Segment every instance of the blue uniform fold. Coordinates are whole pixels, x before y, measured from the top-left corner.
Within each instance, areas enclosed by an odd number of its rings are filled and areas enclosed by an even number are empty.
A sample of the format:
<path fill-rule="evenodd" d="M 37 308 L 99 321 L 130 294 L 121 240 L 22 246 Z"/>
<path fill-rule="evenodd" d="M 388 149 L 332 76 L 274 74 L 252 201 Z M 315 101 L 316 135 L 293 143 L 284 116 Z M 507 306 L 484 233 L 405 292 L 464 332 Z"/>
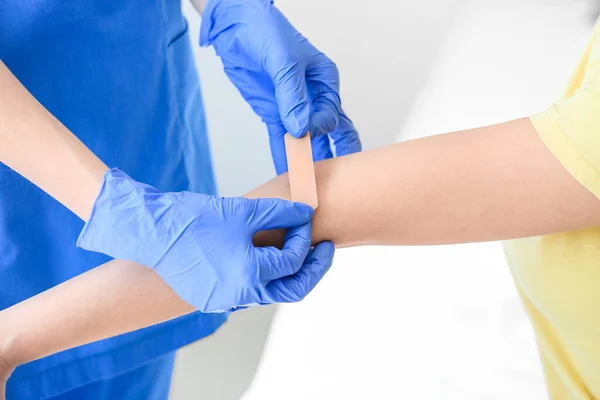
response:
<path fill-rule="evenodd" d="M 149 184 L 163 191 L 190 191 L 215 194 L 215 186 L 200 90 L 185 19 L 182 15 L 180 1 L 152 0 L 141 2 L 113 0 L 5 0 L 0 3 L 0 58 L 34 96 L 109 166 L 119 168 L 135 179 Z M 75 243 L 84 223 L 57 202 L 4 165 L 0 164 L 0 309 L 8 307 L 108 261 L 108 257 L 76 248 Z M 196 313 L 157 326 L 77 348 L 19 367 L 8 382 L 8 400 L 49 397 L 98 380 L 112 378 L 162 357 L 180 347 L 214 332 L 226 320 L 226 315 Z"/>

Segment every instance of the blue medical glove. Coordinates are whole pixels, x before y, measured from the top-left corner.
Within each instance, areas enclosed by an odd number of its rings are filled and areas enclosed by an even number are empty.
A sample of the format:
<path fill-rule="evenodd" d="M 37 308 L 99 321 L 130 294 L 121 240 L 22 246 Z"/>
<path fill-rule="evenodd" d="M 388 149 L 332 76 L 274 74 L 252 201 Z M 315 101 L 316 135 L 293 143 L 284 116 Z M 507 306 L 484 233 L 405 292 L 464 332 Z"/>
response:
<path fill-rule="evenodd" d="M 137 182 L 116 168 L 106 173 L 101 191 L 95 202 L 91 216 L 85 225 L 77 243 L 81 248 L 106 254 L 115 258 L 130 260 L 153 268 L 180 297 L 202 312 L 215 312 L 232 311 L 239 307 L 299 301 L 309 293 L 329 269 L 334 253 L 334 246 L 329 242 L 322 243 L 310 250 L 312 209 L 307 205 L 275 199 L 224 198 L 188 192 L 162 193 L 150 186 Z M 252 238 L 257 231 L 288 228 L 282 251 L 273 247 L 253 247 Z"/>
<path fill-rule="evenodd" d="M 283 137 L 286 131 L 299 138 L 309 130 L 313 138 L 313 158 L 317 160 L 333 157 L 332 142 L 337 156 L 353 153 L 361 150 L 360 138 L 350 119 L 343 113 L 339 92 L 339 75 L 336 65 L 298 32 L 270 0 L 209 0 L 203 15 L 199 43 L 204 46 L 212 44 L 223 62 L 226 73 L 242 95 L 267 126 L 270 138 L 271 150 L 277 174 L 288 171 Z"/>

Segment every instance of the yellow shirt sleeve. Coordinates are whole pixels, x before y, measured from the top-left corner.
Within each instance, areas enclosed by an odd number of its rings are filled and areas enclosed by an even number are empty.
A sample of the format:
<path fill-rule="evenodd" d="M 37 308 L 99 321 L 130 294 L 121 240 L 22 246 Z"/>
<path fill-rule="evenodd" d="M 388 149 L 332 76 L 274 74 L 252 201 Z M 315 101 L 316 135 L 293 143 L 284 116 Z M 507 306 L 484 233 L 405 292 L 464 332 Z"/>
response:
<path fill-rule="evenodd" d="M 599 29 L 597 29 L 566 92 L 567 97 L 542 112 L 532 116 L 531 120 L 538 134 L 549 149 L 570 174 L 597 197 L 600 198 L 600 42 L 597 38 Z"/>
<path fill-rule="evenodd" d="M 549 398 L 554 400 L 573 399 L 600 399 L 600 343 L 597 339 L 600 325 L 597 315 L 600 301 L 598 261 L 600 257 L 600 227 L 513 240 L 506 243 L 505 248 L 518 289 L 533 325 L 544 369 Z M 531 117 L 531 121 L 542 140 L 563 166 L 582 184 L 600 199 L 600 34 L 597 28 L 568 86 L 563 99 L 542 112 Z"/>

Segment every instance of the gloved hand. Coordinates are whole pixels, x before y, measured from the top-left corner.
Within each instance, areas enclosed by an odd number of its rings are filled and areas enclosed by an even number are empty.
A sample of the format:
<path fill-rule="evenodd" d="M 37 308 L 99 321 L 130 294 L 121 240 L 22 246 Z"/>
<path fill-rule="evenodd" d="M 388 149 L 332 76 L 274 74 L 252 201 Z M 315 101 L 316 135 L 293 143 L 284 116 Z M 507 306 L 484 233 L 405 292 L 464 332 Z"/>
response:
<path fill-rule="evenodd" d="M 288 171 L 283 135 L 288 132 L 297 137 L 302 137 L 309 130 L 312 136 L 313 158 L 319 160 L 332 157 L 331 137 L 337 157 L 361 150 L 360 138 L 350 119 L 343 113 L 339 92 L 339 75 L 336 65 L 298 32 L 270 0 L 209 0 L 202 17 L 200 44 L 204 46 L 212 44 L 223 62 L 227 75 L 253 109 L 267 125 L 273 159 L 278 174 Z"/>
<path fill-rule="evenodd" d="M 95 202 L 91 216 L 85 225 L 77 243 L 80 248 L 103 253 L 115 258 L 130 260 L 153 268 L 178 295 L 202 312 L 215 312 L 232 311 L 240 307 L 278 302 L 295 302 L 305 297 L 326 273 L 332 262 L 335 247 L 329 242 L 321 243 L 310 250 L 312 208 L 303 204 L 274 199 L 223 198 L 188 192 L 174 193 L 162 193 L 152 187 L 135 181 L 118 169 L 106 172 L 101 191 Z M 272 247 L 255 248 L 251 240 L 257 231 L 288 228 L 283 250 Z"/>

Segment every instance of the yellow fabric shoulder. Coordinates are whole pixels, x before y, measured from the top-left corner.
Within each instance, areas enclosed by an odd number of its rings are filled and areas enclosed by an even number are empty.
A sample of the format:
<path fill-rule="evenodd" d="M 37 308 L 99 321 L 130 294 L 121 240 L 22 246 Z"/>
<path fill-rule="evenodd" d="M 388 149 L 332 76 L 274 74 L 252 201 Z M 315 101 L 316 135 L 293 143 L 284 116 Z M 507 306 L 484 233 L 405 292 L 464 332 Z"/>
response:
<path fill-rule="evenodd" d="M 540 352 L 550 399 L 600 399 L 600 321 L 597 314 L 600 309 L 600 227 L 584 230 L 510 241 L 506 243 L 505 248 L 509 263 L 525 308 L 531 318 Z M 599 25 L 593 36 L 565 92 L 564 98 L 544 111 L 531 117 L 531 121 L 544 143 L 570 174 L 600 199 L 600 54 Z"/>
<path fill-rule="evenodd" d="M 598 27 L 593 38 L 567 88 L 564 98 L 544 111 L 531 117 L 532 122 L 536 130 L 546 145 L 568 171 L 583 185 L 600 198 L 600 40 L 598 40 Z"/>

